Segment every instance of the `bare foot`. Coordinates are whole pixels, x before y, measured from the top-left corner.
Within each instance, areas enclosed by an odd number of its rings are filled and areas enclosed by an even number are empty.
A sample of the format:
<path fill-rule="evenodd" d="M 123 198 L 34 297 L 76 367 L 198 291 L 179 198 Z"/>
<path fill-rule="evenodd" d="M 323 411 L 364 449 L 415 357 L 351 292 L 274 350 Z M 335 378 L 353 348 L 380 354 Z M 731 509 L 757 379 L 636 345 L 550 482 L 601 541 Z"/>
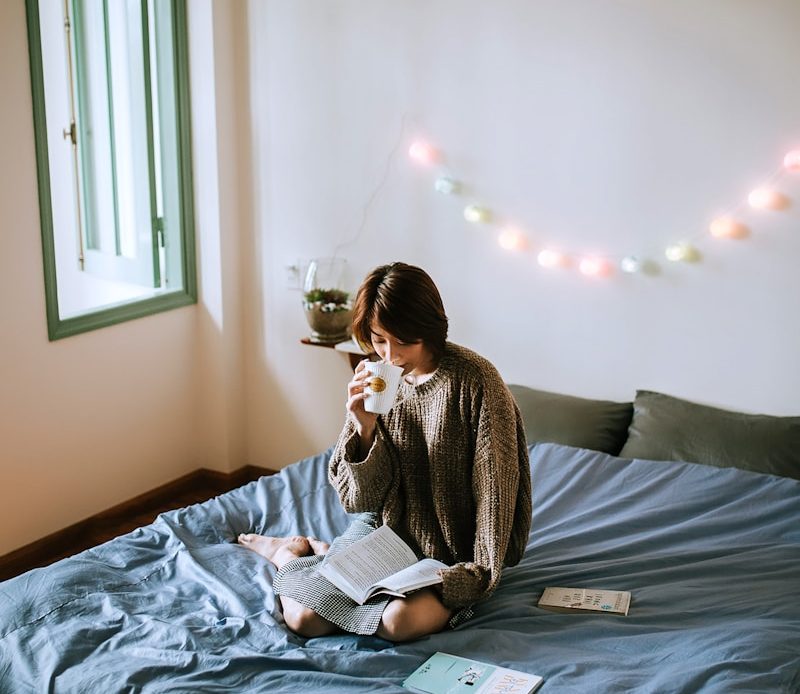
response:
<path fill-rule="evenodd" d="M 281 568 L 286 563 L 299 557 L 306 556 L 312 553 L 312 548 L 307 538 L 299 536 L 281 537 L 264 536 L 252 533 L 241 533 L 238 538 L 238 543 L 271 561 L 277 568 Z"/>
<path fill-rule="evenodd" d="M 310 536 L 306 538 L 309 544 L 314 555 L 322 556 L 326 554 L 330 547 L 329 543 L 322 541 Z"/>

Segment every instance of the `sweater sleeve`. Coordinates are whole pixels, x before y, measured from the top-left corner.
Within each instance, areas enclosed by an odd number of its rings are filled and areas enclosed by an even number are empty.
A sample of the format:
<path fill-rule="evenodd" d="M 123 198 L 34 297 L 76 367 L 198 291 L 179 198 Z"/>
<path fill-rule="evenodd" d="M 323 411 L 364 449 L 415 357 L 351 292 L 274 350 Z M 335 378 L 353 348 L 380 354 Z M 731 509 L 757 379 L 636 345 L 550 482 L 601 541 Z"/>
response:
<path fill-rule="evenodd" d="M 516 564 L 521 556 L 530 527 L 531 509 L 530 476 L 521 475 L 522 470 L 528 470 L 527 450 L 519 412 L 504 384 L 500 383 L 486 389 L 478 406 L 476 444 L 473 468 L 472 490 L 476 511 L 473 561 L 458 563 L 443 571 L 442 598 L 445 605 L 454 609 L 472 604 L 491 595 L 499 582 L 504 564 Z"/>
<path fill-rule="evenodd" d="M 348 416 L 331 456 L 328 468 L 328 477 L 330 482 L 336 489 L 344 509 L 350 513 L 373 512 L 380 513 L 392 481 L 392 461 L 386 434 L 379 420 L 373 444 L 364 460 L 359 461 L 359 437 L 354 420 Z"/>

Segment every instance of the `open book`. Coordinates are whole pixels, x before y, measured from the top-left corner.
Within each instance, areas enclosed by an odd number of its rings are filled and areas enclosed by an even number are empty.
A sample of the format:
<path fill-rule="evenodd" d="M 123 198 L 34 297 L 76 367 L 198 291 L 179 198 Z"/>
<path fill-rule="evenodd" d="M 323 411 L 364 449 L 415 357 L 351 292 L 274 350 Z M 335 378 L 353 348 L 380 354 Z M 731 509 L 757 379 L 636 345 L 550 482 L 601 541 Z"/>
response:
<path fill-rule="evenodd" d="M 404 688 L 423 694 L 455 694 L 459 692 L 474 694 L 529 694 L 535 691 L 543 681 L 543 677 L 441 652 L 437 652 L 426 661 L 403 682 Z"/>
<path fill-rule="evenodd" d="M 389 526 L 383 525 L 335 555 L 328 555 L 319 567 L 319 573 L 356 602 L 362 604 L 374 595 L 381 593 L 402 597 L 412 591 L 442 582 L 439 570 L 449 568 L 445 563 L 429 558 L 418 560 L 414 552 Z"/>
<path fill-rule="evenodd" d="M 599 613 L 627 615 L 631 598 L 630 592 L 622 591 L 581 588 L 547 587 L 544 591 L 539 601 L 538 606 L 552 611 L 582 613 Z"/>

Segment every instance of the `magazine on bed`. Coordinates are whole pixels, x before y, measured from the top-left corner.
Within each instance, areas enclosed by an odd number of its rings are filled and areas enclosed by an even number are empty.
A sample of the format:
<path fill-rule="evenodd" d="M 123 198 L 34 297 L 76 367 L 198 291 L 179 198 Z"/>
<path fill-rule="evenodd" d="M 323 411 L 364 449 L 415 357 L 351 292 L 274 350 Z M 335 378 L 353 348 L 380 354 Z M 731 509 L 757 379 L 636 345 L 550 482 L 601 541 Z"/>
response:
<path fill-rule="evenodd" d="M 371 597 L 377 594 L 386 594 L 402 597 L 415 590 L 442 582 L 439 570 L 449 568 L 445 563 L 429 558 L 418 560 L 414 552 L 389 526 L 383 525 L 335 555 L 329 556 L 319 565 L 319 573 L 359 604 L 363 604 Z"/>
<path fill-rule="evenodd" d="M 538 603 L 539 607 L 553 611 L 579 613 L 602 613 L 627 615 L 631 598 L 630 592 L 623 591 L 582 588 L 548 587 L 544 591 Z"/>
<path fill-rule="evenodd" d="M 543 681 L 543 677 L 440 652 L 436 652 L 403 682 L 403 687 L 412 691 L 424 694 L 455 694 L 459 692 L 469 692 L 473 694 L 529 694 L 535 691 Z"/>

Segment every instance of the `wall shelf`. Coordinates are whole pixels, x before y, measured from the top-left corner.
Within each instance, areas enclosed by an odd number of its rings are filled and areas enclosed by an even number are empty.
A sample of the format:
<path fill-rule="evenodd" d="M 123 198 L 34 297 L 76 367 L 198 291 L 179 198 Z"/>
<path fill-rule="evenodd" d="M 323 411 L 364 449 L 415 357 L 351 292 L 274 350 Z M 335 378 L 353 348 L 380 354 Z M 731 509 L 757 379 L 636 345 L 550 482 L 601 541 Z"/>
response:
<path fill-rule="evenodd" d="M 300 342 L 305 345 L 334 349 L 344 354 L 348 357 L 351 368 L 355 369 L 358 363 L 367 356 L 352 340 L 340 343 L 332 343 L 316 342 L 307 337 L 301 339 Z"/>

